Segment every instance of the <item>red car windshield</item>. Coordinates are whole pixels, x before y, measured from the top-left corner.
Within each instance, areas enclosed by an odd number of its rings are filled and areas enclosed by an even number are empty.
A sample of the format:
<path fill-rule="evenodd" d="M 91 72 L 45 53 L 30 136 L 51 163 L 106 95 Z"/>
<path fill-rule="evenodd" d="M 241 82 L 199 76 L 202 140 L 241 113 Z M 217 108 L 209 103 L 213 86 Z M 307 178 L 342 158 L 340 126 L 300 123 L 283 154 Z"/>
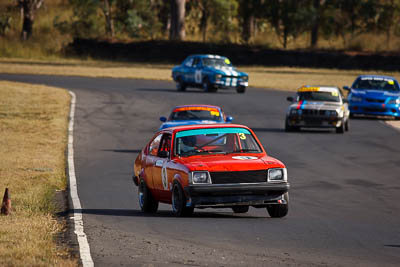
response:
<path fill-rule="evenodd" d="M 178 132 L 175 141 L 175 154 L 179 156 L 191 156 L 196 155 L 217 154 L 240 153 L 261 153 L 262 151 L 258 143 L 249 131 L 243 128 L 209 128 L 207 129 L 200 129 Z"/>

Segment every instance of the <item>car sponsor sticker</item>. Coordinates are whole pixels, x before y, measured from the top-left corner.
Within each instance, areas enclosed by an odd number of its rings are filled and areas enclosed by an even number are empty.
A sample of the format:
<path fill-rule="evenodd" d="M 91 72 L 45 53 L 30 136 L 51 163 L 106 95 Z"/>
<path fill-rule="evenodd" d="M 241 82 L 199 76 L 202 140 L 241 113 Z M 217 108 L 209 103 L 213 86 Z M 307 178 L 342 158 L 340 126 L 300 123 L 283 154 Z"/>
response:
<path fill-rule="evenodd" d="M 318 91 L 321 89 L 318 87 L 302 87 L 297 91 L 300 92 L 309 92 Z"/>
<path fill-rule="evenodd" d="M 362 77 L 361 80 L 369 80 L 382 81 L 386 81 L 390 84 L 394 84 L 394 80 L 389 78 L 383 77 Z"/>
<path fill-rule="evenodd" d="M 254 160 L 259 158 L 252 156 L 234 156 L 231 158 L 239 160 Z"/>
<path fill-rule="evenodd" d="M 155 166 L 157 167 L 161 167 L 162 166 L 164 161 L 162 160 L 158 160 L 155 162 Z"/>
<path fill-rule="evenodd" d="M 300 88 L 299 87 L 298 92 L 329 92 L 333 94 L 334 93 L 338 95 L 338 89 L 334 87 L 310 87 L 304 86 Z"/>
<path fill-rule="evenodd" d="M 196 70 L 195 73 L 195 82 L 197 83 L 201 83 L 202 81 L 202 70 Z"/>
<path fill-rule="evenodd" d="M 219 116 L 220 115 L 218 111 L 210 111 L 210 114 L 213 116 Z"/>
<path fill-rule="evenodd" d="M 162 178 L 162 182 L 164 190 L 168 190 L 168 183 L 167 170 L 166 165 L 164 165 L 161 172 Z"/>

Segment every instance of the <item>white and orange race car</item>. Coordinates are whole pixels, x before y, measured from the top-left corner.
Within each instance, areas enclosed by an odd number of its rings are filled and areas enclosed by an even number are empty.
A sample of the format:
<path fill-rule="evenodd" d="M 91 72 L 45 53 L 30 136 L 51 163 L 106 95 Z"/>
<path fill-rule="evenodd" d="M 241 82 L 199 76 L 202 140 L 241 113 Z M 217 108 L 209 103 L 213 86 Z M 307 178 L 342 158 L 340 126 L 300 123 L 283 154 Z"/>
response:
<path fill-rule="evenodd" d="M 292 102 L 287 111 L 285 122 L 285 132 L 297 131 L 301 128 L 335 128 L 337 133 L 343 133 L 349 130 L 349 116 L 350 112 L 348 106 L 347 100 L 343 97 L 341 92 L 338 87 L 326 86 L 303 86 L 299 88 L 295 97 L 287 97 L 288 101 Z"/>

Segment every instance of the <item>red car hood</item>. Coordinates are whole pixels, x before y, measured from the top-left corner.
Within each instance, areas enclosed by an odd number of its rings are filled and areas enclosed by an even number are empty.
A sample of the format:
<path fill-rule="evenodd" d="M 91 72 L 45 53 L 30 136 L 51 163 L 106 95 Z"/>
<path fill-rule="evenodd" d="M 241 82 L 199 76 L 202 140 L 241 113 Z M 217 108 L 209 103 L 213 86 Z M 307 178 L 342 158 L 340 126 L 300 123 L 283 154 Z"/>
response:
<path fill-rule="evenodd" d="M 276 159 L 265 155 L 249 154 L 230 154 L 228 155 L 215 155 L 184 157 L 176 159 L 174 160 L 178 163 L 183 164 L 191 171 L 195 171 L 206 170 L 211 172 L 226 171 L 244 171 L 259 170 L 273 168 L 283 168 L 285 167 L 283 163 Z"/>

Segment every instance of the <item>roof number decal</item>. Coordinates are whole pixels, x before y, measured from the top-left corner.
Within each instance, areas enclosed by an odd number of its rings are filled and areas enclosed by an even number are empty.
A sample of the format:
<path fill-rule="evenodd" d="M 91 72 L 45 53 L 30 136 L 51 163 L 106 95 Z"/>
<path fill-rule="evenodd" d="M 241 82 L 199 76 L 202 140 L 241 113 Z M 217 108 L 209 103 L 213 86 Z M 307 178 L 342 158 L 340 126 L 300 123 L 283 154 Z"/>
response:
<path fill-rule="evenodd" d="M 210 110 L 210 114 L 213 116 L 219 116 L 220 115 L 218 111 L 216 111 Z"/>

